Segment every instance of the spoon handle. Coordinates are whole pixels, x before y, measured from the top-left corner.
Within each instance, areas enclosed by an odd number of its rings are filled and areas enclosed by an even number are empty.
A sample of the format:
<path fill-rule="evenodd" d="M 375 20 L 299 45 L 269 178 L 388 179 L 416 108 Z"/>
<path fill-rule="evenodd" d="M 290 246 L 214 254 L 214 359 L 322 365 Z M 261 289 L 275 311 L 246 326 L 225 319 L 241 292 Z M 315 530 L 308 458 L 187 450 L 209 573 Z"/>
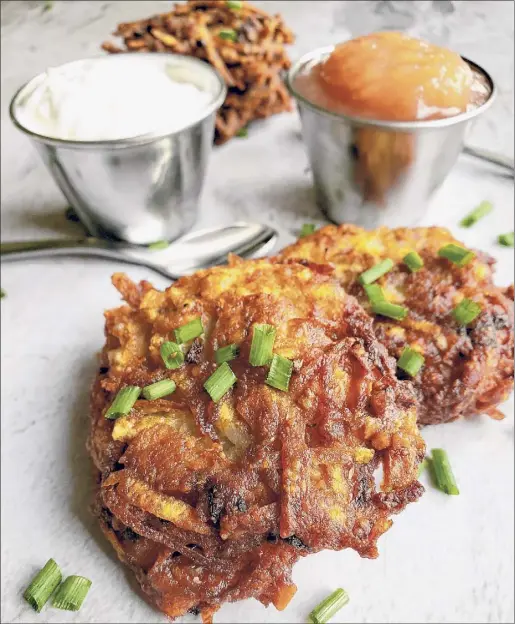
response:
<path fill-rule="evenodd" d="M 482 148 L 472 147 L 468 145 L 464 145 L 463 152 L 468 155 L 488 162 L 508 170 L 513 174 L 515 169 L 515 164 L 513 158 L 486 150 Z"/>
<path fill-rule="evenodd" d="M 47 257 L 53 257 L 67 255 L 81 255 L 123 259 L 116 249 L 111 248 L 108 242 L 93 238 L 84 238 L 80 239 L 45 239 L 24 241 L 4 242 L 0 242 L 0 255 L 2 259 L 7 261 L 12 260 Z"/>

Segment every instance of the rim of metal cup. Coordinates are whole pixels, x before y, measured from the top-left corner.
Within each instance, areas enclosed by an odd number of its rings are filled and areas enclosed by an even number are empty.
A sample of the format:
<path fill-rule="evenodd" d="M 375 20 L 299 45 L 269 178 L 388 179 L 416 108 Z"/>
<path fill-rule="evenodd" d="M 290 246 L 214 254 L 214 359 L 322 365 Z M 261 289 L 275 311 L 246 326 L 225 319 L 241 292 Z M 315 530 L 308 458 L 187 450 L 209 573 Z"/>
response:
<path fill-rule="evenodd" d="M 91 140 L 74 140 L 57 138 L 44 135 L 29 129 L 19 121 L 16 114 L 19 99 L 34 83 L 43 81 L 47 70 L 38 74 L 26 82 L 17 90 L 12 99 L 9 108 L 10 118 L 14 125 L 25 134 L 41 142 L 51 145 L 71 148 L 90 149 L 106 147 L 113 148 L 133 147 L 146 144 L 165 137 L 175 135 L 185 131 L 202 122 L 220 107 L 226 97 L 227 87 L 220 73 L 211 65 L 194 57 L 177 54 L 173 54 L 162 52 L 130 53 L 122 53 L 124 57 L 130 57 L 134 54 L 136 59 L 149 58 L 155 60 L 166 56 L 170 62 L 184 67 L 188 65 L 211 73 L 218 80 L 218 90 L 213 95 L 211 101 L 196 120 L 178 129 L 156 131 L 119 139 Z M 119 58 L 122 54 L 100 55 L 85 58 L 58 65 L 56 69 L 82 64 L 91 61 L 109 62 L 113 59 Z"/>
<path fill-rule="evenodd" d="M 290 93 L 294 98 L 315 111 L 329 117 L 350 122 L 356 125 L 376 127 L 402 131 L 427 130 L 446 127 L 470 120 L 488 109 L 496 98 L 497 88 L 490 74 L 480 66 L 465 57 L 461 57 L 468 65 L 485 76 L 491 89 L 489 98 L 481 105 L 471 110 L 452 116 L 439 119 L 408 121 L 395 121 L 377 120 L 334 112 L 328 110 L 314 103 L 296 90 L 293 85 L 295 79 L 308 63 L 316 64 L 335 49 L 336 44 L 315 49 L 305 54 L 292 65 L 286 76 L 286 85 Z"/>

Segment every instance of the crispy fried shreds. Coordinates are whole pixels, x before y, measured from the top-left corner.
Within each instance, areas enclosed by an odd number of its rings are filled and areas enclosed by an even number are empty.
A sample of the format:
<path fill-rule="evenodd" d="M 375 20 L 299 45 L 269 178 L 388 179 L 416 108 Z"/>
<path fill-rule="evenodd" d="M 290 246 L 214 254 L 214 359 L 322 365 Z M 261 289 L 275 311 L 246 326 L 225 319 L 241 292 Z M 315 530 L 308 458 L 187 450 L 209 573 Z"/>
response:
<path fill-rule="evenodd" d="M 272 16 L 244 1 L 241 8 L 232 8 L 226 0 L 210 1 L 190 1 L 184 4 L 177 4 L 171 12 L 134 22 L 120 24 L 113 34 L 124 39 L 124 49 L 111 42 L 105 42 L 102 46 L 108 53 L 131 52 L 168 52 L 194 56 L 207 62 L 214 66 L 226 82 L 228 89 L 226 100 L 217 113 L 215 142 L 221 144 L 233 137 L 253 120 L 267 117 L 274 114 L 292 110 L 291 100 L 280 74 L 291 65 L 284 46 L 294 41 L 294 35 L 278 15 Z"/>
<path fill-rule="evenodd" d="M 198 609 L 207 623 L 222 603 L 252 597 L 282 610 L 296 591 L 291 579 L 291 566 L 300 558 L 318 550 L 352 548 L 364 557 L 377 557 L 377 538 L 392 525 L 391 517 L 423 493 L 416 476 L 425 448 L 416 426 L 416 402 L 409 383 L 396 379 L 395 363 L 374 337 L 372 321 L 352 296 L 346 294 L 327 267 L 270 259 L 242 262 L 234 257 L 228 266 L 213 268 L 180 279 L 164 292 L 135 285 L 118 274 L 114 279 L 128 304 L 106 313 L 106 341 L 91 401 L 92 425 L 89 447 L 100 474 L 97 511 L 104 531 L 122 560 L 131 566 L 151 600 L 171 618 Z M 295 362 L 287 393 L 266 385 L 267 366 L 250 366 L 249 355 L 255 323 L 275 326 L 274 352 Z M 202 349 L 176 369 L 166 369 L 160 356 L 160 345 L 174 335 L 175 329 L 200 316 L 204 327 Z M 130 413 L 113 422 L 103 416 L 121 386 L 144 386 L 164 378 L 175 381 L 175 393 L 153 401 L 138 399 Z M 240 348 L 230 365 L 238 381 L 214 404 L 202 385 L 216 368 L 215 350 L 234 343 Z"/>
<path fill-rule="evenodd" d="M 439 250 L 448 245 L 464 246 L 444 228 L 380 228 L 370 231 L 353 225 L 327 226 L 287 247 L 281 253 L 282 257 L 310 263 L 332 264 L 342 286 L 360 302 L 366 310 L 372 310 L 372 304 L 359 279 L 363 272 L 387 259 L 393 260 L 395 266 L 375 282 L 388 302 L 408 309 L 405 319 L 395 320 L 378 314 L 374 318 L 375 335 L 397 361 L 407 346 L 424 357 L 424 366 L 412 379 L 418 399 L 418 416 L 420 424 L 434 424 L 483 413 L 494 413 L 497 405 L 506 400 L 513 388 L 514 365 L 513 358 L 514 336 L 513 287 L 498 288 L 493 281 L 494 260 L 486 254 L 477 251 L 474 260 L 462 267 L 439 256 Z M 454 308 L 465 299 L 471 299 L 481 307 L 480 315 L 467 327 L 459 326 L 453 314 Z M 404 263 L 405 254 L 415 251 L 423 258 L 424 268 L 412 273 Z M 399 377 L 404 372 L 398 368 Z"/>

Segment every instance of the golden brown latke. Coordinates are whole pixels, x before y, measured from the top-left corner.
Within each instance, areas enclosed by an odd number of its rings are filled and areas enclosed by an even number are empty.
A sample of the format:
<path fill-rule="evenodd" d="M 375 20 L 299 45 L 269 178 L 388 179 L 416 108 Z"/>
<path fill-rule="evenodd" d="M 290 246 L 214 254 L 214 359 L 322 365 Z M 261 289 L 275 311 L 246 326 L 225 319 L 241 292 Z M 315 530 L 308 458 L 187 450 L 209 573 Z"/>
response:
<path fill-rule="evenodd" d="M 243 262 L 232 257 L 228 266 L 209 269 L 183 278 L 161 293 L 144 281 L 138 286 L 119 273 L 113 280 L 128 305 L 106 312 L 106 342 L 92 396 L 92 424 L 89 447 L 99 474 L 99 492 L 96 506 L 102 527 L 121 559 L 131 566 L 151 600 L 171 618 L 197 608 L 208 622 L 221 603 L 252 597 L 283 610 L 297 589 L 291 580 L 291 567 L 299 557 L 325 548 L 336 549 L 351 547 L 366 557 L 377 557 L 376 541 L 391 525 L 390 516 L 418 498 L 423 490 L 416 477 L 425 448 L 416 426 L 416 403 L 410 384 L 395 378 L 395 363 L 375 338 L 371 321 L 353 297 L 346 294 L 333 278 L 331 268 L 270 260 Z M 277 328 L 274 352 L 295 362 L 288 393 L 266 386 L 267 367 L 252 367 L 248 362 L 254 323 L 270 323 Z M 178 387 L 171 396 L 153 401 L 138 400 L 130 413 L 113 422 L 103 416 L 119 389 L 127 385 L 144 386 L 165 378 L 173 379 Z M 240 345 L 240 354 L 230 365 L 238 381 L 217 404 L 212 401 L 202 385 L 215 369 L 214 350 L 232 343 Z M 206 333 L 188 345 L 185 363 L 177 370 L 166 370 L 160 356 L 160 344 L 174 337 L 174 329 L 200 316 Z M 376 486 L 375 472 L 383 468 L 382 487 Z"/>
<path fill-rule="evenodd" d="M 280 254 L 285 258 L 297 258 L 324 264 L 333 263 L 340 282 L 347 291 L 356 297 L 366 310 L 371 311 L 370 303 L 357 278 L 362 272 L 386 258 L 390 258 L 396 263 L 393 269 L 377 281 L 389 301 L 407 307 L 410 313 L 402 322 L 376 316 L 374 325 L 376 336 L 396 360 L 407 345 L 420 351 L 425 356 L 425 365 L 413 381 L 419 404 L 419 424 L 433 424 L 485 412 L 494 417 L 501 416 L 495 407 L 506 398 L 513 387 L 513 288 L 502 290 L 493 284 L 493 259 L 485 253 L 476 252 L 476 258 L 469 264 L 461 268 L 438 255 L 438 249 L 450 243 L 461 245 L 445 228 L 389 229 L 385 227 L 370 231 L 351 225 L 331 226 L 323 228 L 312 235 L 301 239 Z M 460 327 L 450 313 L 463 298 L 469 298 L 481 304 L 482 312 L 468 327 Z M 411 250 L 417 250 L 424 262 L 424 268 L 413 274 L 401 260 Z"/>

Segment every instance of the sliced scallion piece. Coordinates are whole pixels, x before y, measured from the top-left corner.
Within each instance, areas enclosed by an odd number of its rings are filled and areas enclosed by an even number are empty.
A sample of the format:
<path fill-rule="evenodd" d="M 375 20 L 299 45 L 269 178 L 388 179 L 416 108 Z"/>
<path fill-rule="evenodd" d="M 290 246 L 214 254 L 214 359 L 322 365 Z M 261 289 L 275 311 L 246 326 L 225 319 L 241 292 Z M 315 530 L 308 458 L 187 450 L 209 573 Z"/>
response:
<path fill-rule="evenodd" d="M 315 232 L 316 228 L 315 224 L 306 223 L 302 225 L 299 235 L 299 239 L 307 236 Z"/>
<path fill-rule="evenodd" d="M 243 6 L 243 4 L 241 0 L 226 0 L 226 4 L 228 8 L 233 9 L 241 9 Z"/>
<path fill-rule="evenodd" d="M 8 294 L 3 290 L 5 289 L 0 289 L 0 299 L 3 299 Z"/>
<path fill-rule="evenodd" d="M 116 419 L 123 415 L 128 414 L 141 394 L 141 388 L 137 386 L 128 386 L 119 390 L 114 400 L 108 409 L 105 414 L 105 418 L 110 419 Z"/>
<path fill-rule="evenodd" d="M 370 302 L 372 303 L 383 301 L 385 300 L 383 289 L 379 285 L 375 284 L 367 284 L 369 285 L 364 285 L 364 289 Z"/>
<path fill-rule="evenodd" d="M 239 356 L 239 348 L 235 343 L 222 347 L 216 350 L 215 355 L 215 360 L 217 364 L 221 364 L 225 362 L 229 362 Z"/>
<path fill-rule="evenodd" d="M 249 356 L 249 361 L 252 366 L 263 366 L 268 365 L 273 355 L 273 348 L 275 340 L 276 330 L 274 326 L 266 324 L 255 324 L 253 328 L 253 336 Z"/>
<path fill-rule="evenodd" d="M 212 375 L 208 378 L 204 384 L 204 387 L 214 402 L 218 402 L 233 385 L 238 380 L 227 362 L 224 362 L 218 367 Z"/>
<path fill-rule="evenodd" d="M 465 298 L 453 309 L 452 314 L 457 323 L 463 326 L 467 325 L 473 321 L 481 312 L 481 308 L 479 304 L 472 300 L 467 298 Z"/>
<path fill-rule="evenodd" d="M 92 584 L 90 580 L 81 576 L 72 575 L 67 577 L 57 591 L 52 602 L 52 606 L 59 609 L 71 611 L 78 611 L 81 607 Z"/>
<path fill-rule="evenodd" d="M 363 272 L 359 277 L 359 283 L 363 285 L 367 285 L 372 283 L 392 269 L 395 263 L 389 258 L 386 259 L 377 264 L 369 269 Z"/>
<path fill-rule="evenodd" d="M 179 328 L 175 329 L 175 336 L 177 344 L 183 344 L 188 342 L 201 335 L 204 331 L 203 325 L 200 317 L 197 317 Z"/>
<path fill-rule="evenodd" d="M 218 36 L 222 39 L 225 40 L 229 40 L 235 42 L 237 41 L 237 34 L 235 30 L 231 29 L 222 29 L 218 32 Z"/>
<path fill-rule="evenodd" d="M 415 251 L 410 251 L 403 259 L 404 263 L 406 264 L 411 272 L 416 272 L 425 266 L 423 261 L 419 254 Z"/>
<path fill-rule="evenodd" d="M 148 400 L 152 401 L 163 397 L 171 394 L 176 390 L 176 385 L 174 381 L 168 379 L 164 379 L 149 385 L 143 388 L 142 393 L 143 397 Z"/>
<path fill-rule="evenodd" d="M 408 309 L 404 307 L 391 303 L 385 300 L 380 300 L 372 302 L 372 311 L 377 314 L 396 320 L 401 320 L 405 318 L 408 313 Z"/>
<path fill-rule="evenodd" d="M 453 474 L 447 454 L 443 449 L 432 449 L 432 467 L 436 483 L 439 489 L 449 495 L 459 495 L 459 490 L 455 478 Z"/>
<path fill-rule="evenodd" d="M 274 353 L 268 374 L 265 380 L 266 384 L 287 393 L 293 368 L 293 361 Z"/>
<path fill-rule="evenodd" d="M 240 138 L 246 138 L 248 135 L 248 130 L 245 126 L 244 128 L 240 128 L 236 133 L 236 136 Z"/>
<path fill-rule="evenodd" d="M 448 244 L 443 247 L 438 251 L 438 255 L 449 260 L 458 266 L 462 267 L 468 264 L 475 256 L 474 252 L 454 244 Z"/>
<path fill-rule="evenodd" d="M 24 599 L 31 605 L 33 609 L 39 613 L 52 594 L 61 582 L 62 578 L 62 574 L 60 569 L 56 562 L 51 557 L 47 562 L 43 568 L 39 571 L 23 594 Z"/>
<path fill-rule="evenodd" d="M 169 341 L 163 343 L 160 348 L 161 357 L 167 369 L 176 369 L 180 367 L 184 362 L 184 354 L 180 346 L 174 342 Z"/>
<path fill-rule="evenodd" d="M 349 597 L 346 591 L 340 588 L 339 588 L 322 601 L 310 614 L 311 621 L 315 624 L 325 624 L 342 608 L 349 602 Z"/>
<path fill-rule="evenodd" d="M 510 247 L 514 247 L 515 245 L 515 234 L 514 232 L 510 232 L 508 233 L 502 234 L 498 236 L 498 243 L 503 246 Z"/>
<path fill-rule="evenodd" d="M 491 202 L 487 201 L 482 201 L 477 207 L 468 214 L 460 221 L 460 225 L 467 228 L 473 225 L 482 218 L 487 215 L 493 210 L 493 206 Z"/>
<path fill-rule="evenodd" d="M 427 457 L 425 457 L 423 461 L 419 464 L 418 473 L 418 477 L 422 476 L 421 475 L 425 470 L 428 466 L 431 459 Z"/>
<path fill-rule="evenodd" d="M 169 247 L 169 242 L 164 240 L 160 240 L 162 241 L 157 241 L 148 245 L 148 249 L 153 250 L 161 250 L 165 249 Z"/>
<path fill-rule="evenodd" d="M 424 363 L 424 357 L 417 351 L 408 347 L 405 347 L 397 363 L 398 367 L 413 377 L 417 375 Z"/>

